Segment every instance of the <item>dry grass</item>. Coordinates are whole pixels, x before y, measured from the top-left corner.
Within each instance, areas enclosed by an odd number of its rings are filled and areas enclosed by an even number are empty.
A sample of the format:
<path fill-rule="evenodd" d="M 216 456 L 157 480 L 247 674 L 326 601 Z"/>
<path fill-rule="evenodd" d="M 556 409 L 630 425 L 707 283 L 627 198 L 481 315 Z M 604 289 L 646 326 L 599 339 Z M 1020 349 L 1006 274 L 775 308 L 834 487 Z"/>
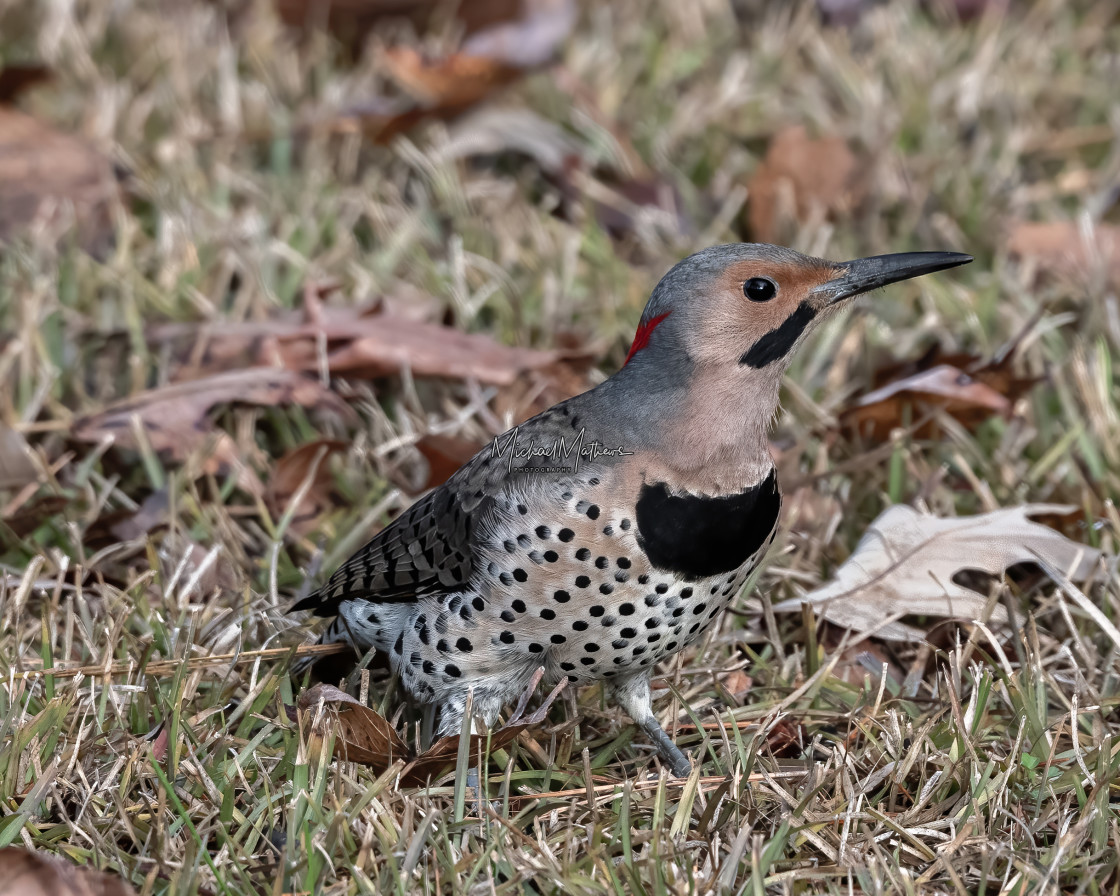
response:
<path fill-rule="evenodd" d="M 219 4 L 90 0 L 9 6 L 1 50 L 42 56 L 59 74 L 24 105 L 44 119 L 95 136 L 133 173 L 108 258 L 28 241 L 0 258 L 2 412 L 41 452 L 41 496 L 63 498 L 56 512 L 23 534 L 0 525 L 0 740 L 0 841 L 56 852 L 123 874 L 143 893 L 1118 893 L 1118 647 L 1054 585 L 998 586 L 1022 624 L 1010 633 L 937 632 L 932 646 L 859 655 L 820 648 L 824 629 L 741 606 L 706 643 L 661 672 L 670 687 L 656 706 L 703 765 L 689 781 L 666 781 L 632 727 L 592 689 L 553 710 L 551 726 L 490 761 L 492 807 L 476 818 L 462 772 L 428 789 L 402 789 L 354 764 L 322 762 L 280 706 L 295 702 L 284 662 L 273 654 L 203 663 L 201 658 L 295 645 L 302 623 L 283 614 L 311 567 L 328 571 L 402 503 L 390 477 L 419 463 L 411 441 L 434 426 L 479 432 L 477 389 L 407 381 L 350 384 L 361 420 L 348 423 L 294 409 L 224 409 L 217 420 L 264 477 L 282 451 L 320 435 L 353 443 L 331 466 L 339 502 L 312 532 L 297 536 L 230 479 L 201 474 L 201 455 L 183 464 L 66 441 L 74 416 L 168 378 L 169 359 L 149 350 L 142 330 L 154 321 L 252 321 L 296 305 L 308 279 L 338 278 L 343 302 L 411 289 L 436 296 L 458 326 L 545 348 L 566 331 L 600 347 L 604 372 L 618 365 L 647 291 L 670 263 L 694 247 L 735 239 L 746 183 L 774 129 L 792 121 L 842 136 L 873 162 L 872 199 L 848 217 L 803 226 L 795 247 L 837 258 L 922 247 L 969 250 L 978 261 L 952 275 L 900 285 L 819 333 L 794 365 L 778 435 L 795 513 L 758 584 L 775 601 L 825 579 L 884 505 L 919 501 L 948 516 L 1033 500 L 1077 505 L 1085 542 L 1115 548 L 1120 450 L 1120 317 L 1115 286 L 1099 275 L 1038 280 L 1002 250 L 1008 221 L 1108 215 L 1117 180 L 1117 93 L 1117 23 L 1112 3 L 1016 3 L 1007 18 L 961 25 L 904 1 L 871 8 L 852 32 L 824 29 L 811 7 L 744 3 L 740 18 L 721 0 L 589 4 L 562 55 L 563 76 L 585 87 L 574 102 L 555 70 L 528 77 L 500 100 L 558 123 L 589 157 L 620 165 L 619 133 L 680 193 L 694 232 L 652 218 L 615 243 L 588 213 L 558 218 L 556 188 L 516 155 L 474 164 L 439 161 L 449 129 L 431 124 L 381 149 L 354 135 L 285 136 L 291 124 L 366 96 L 379 80 L 371 64 L 343 68 L 329 40 L 294 41 L 260 8 L 229 27 Z M 912 357 L 930 342 L 990 354 L 1043 312 L 1019 359 L 1021 371 L 1044 377 L 1011 419 L 872 449 L 829 436 L 831 419 L 885 357 Z M 169 500 L 163 526 L 125 541 L 105 521 L 162 490 Z M 118 663 L 124 672 L 22 677 L 21 669 Z M 1120 582 L 1100 582 L 1089 594 L 1111 620 L 1120 621 Z M 394 705 L 383 682 L 372 682 L 372 703 Z"/>

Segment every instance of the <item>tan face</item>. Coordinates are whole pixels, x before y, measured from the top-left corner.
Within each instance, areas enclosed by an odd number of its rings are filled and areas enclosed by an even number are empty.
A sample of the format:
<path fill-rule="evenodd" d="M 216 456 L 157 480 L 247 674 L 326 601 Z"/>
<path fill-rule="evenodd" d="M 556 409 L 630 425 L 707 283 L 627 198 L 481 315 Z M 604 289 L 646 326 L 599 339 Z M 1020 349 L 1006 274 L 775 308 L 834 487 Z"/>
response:
<path fill-rule="evenodd" d="M 786 248 L 757 244 L 733 244 L 706 249 L 680 262 L 663 277 L 647 305 L 626 365 L 618 375 L 625 390 L 616 393 L 628 426 L 640 431 L 658 458 L 671 458 L 677 480 L 704 494 L 727 494 L 766 475 L 770 465 L 767 431 L 778 406 L 782 377 L 798 345 L 823 319 L 857 295 L 906 279 L 969 262 L 970 256 L 949 252 L 918 252 L 868 257 L 840 263 L 809 257 Z M 669 473 L 648 468 L 651 477 Z"/>
<path fill-rule="evenodd" d="M 841 269 L 827 261 L 797 264 L 745 259 L 732 262 L 713 278 L 691 326 L 685 328 L 688 352 L 696 362 L 755 367 L 766 366 L 769 357 L 780 371 L 795 342 L 816 324 L 828 305 L 827 295 L 812 292 L 838 275 Z"/>

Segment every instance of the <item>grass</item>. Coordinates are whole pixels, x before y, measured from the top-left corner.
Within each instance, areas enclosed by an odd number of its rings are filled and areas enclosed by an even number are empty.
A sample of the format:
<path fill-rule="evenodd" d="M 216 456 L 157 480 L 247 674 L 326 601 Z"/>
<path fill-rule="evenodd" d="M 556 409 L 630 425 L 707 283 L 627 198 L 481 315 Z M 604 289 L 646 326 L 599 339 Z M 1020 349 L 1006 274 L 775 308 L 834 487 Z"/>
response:
<path fill-rule="evenodd" d="M 264 480 L 284 451 L 316 438 L 345 438 L 352 447 L 329 460 L 334 501 L 309 530 L 299 530 L 224 474 L 202 474 L 203 451 L 182 462 L 70 440 L 74 418 L 174 375 L 174 359 L 151 349 L 143 332 L 158 321 L 260 321 L 299 304 L 306 281 L 338 280 L 337 302 L 428 293 L 456 326 L 520 345 L 588 344 L 606 373 L 620 364 L 645 296 L 669 264 L 696 247 L 740 238 L 744 187 L 775 129 L 792 122 L 845 137 L 870 171 L 870 197 L 852 212 L 801 226 L 790 244 L 836 258 L 927 247 L 970 251 L 977 262 L 952 274 L 900 285 L 821 331 L 794 364 L 779 425 L 788 525 L 757 584 L 773 602 L 824 581 L 888 503 L 917 501 L 946 516 L 1037 500 L 1077 506 L 1070 534 L 1114 551 L 1120 486 L 1116 291 L 1103 275 L 1037 277 L 1004 249 L 1012 221 L 1114 216 L 1115 135 L 1090 137 L 1117 116 L 1113 6 L 1040 0 L 968 25 L 910 2 L 873 6 L 852 31 L 826 28 L 809 5 L 652 2 L 588 4 L 556 67 L 525 78 L 494 102 L 529 108 L 561 127 L 604 176 L 633 155 L 677 191 L 691 227 L 648 221 L 613 239 L 584 202 L 560 216 L 557 185 L 516 153 L 471 163 L 440 161 L 453 125 L 427 124 L 382 147 L 351 134 L 290 135 L 291 124 L 365 98 L 381 84 L 370 53 L 354 67 L 326 37 L 292 38 L 259 2 L 229 20 L 220 3 L 41 3 L 4 29 L 0 52 L 45 59 L 57 76 L 22 102 L 44 121 L 92 136 L 129 170 L 128 203 L 115 208 L 115 247 L 100 261 L 64 243 L 23 241 L 0 257 L 2 418 L 36 448 L 39 514 L 0 530 L 0 770 L 0 844 L 22 844 L 122 874 L 142 893 L 1120 893 L 1118 648 L 1065 587 L 995 585 L 1020 622 L 1011 632 L 936 628 L 928 645 L 838 651 L 836 633 L 810 618 L 757 612 L 747 593 L 706 642 L 663 670 L 658 712 L 702 765 L 684 782 L 660 777 L 642 737 L 593 689 L 553 708 L 548 725 L 491 758 L 490 800 L 479 817 L 461 772 L 416 790 L 329 756 L 282 709 L 296 701 L 282 655 L 254 653 L 299 644 L 305 630 L 283 610 L 315 570 L 326 572 L 409 500 L 393 484 L 420 467 L 414 438 L 434 428 L 485 438 L 487 418 L 469 385 L 392 380 L 341 384 L 359 415 L 349 422 L 292 408 L 220 408 L 215 419 Z M 1042 312 L 1015 365 L 1041 380 L 1008 419 L 876 447 L 836 436 L 834 415 L 886 359 L 915 357 L 929 343 L 990 355 Z M 121 536 L 119 525 L 155 494 L 167 498 L 156 524 Z M 1114 624 L 1120 616 L 1120 582 L 1098 581 L 1087 595 Z M 371 704 L 395 711 L 394 694 L 378 678 L 366 683 Z M 26 675 L 25 670 L 81 667 L 112 671 Z"/>

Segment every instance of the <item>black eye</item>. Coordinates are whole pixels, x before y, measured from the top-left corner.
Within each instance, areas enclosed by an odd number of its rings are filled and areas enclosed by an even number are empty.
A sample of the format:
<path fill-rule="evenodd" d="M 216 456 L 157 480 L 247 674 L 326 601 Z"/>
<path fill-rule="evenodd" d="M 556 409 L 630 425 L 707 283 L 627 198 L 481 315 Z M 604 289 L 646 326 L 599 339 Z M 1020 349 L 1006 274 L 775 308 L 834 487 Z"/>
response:
<path fill-rule="evenodd" d="M 777 288 L 773 281 L 765 278 L 759 278 L 755 277 L 745 281 L 743 285 L 743 291 L 745 296 L 750 300 L 756 302 L 764 302 L 770 300 L 775 296 Z"/>

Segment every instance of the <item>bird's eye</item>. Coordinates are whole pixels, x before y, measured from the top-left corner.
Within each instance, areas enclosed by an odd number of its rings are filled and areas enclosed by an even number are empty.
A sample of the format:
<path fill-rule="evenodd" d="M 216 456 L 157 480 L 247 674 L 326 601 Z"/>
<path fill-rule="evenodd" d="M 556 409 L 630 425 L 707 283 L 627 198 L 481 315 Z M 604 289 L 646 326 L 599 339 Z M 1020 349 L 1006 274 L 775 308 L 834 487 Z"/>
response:
<path fill-rule="evenodd" d="M 745 297 L 754 302 L 763 302 L 768 301 L 776 295 L 777 288 L 774 282 L 766 278 L 755 277 L 745 281 L 743 285 L 743 290 Z"/>

